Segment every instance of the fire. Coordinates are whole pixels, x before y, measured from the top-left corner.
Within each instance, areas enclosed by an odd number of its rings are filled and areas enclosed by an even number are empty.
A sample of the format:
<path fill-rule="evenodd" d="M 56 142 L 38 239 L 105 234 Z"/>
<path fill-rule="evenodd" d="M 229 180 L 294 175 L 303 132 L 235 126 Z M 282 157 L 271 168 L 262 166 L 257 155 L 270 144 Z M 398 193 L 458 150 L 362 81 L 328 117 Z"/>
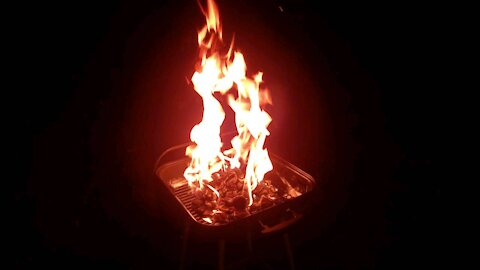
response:
<path fill-rule="evenodd" d="M 196 70 L 191 79 L 195 90 L 201 97 L 203 101 L 203 116 L 201 122 L 193 127 L 190 134 L 190 138 L 195 144 L 186 148 L 186 155 L 190 157 L 191 161 L 184 174 L 191 187 L 197 186 L 201 189 L 207 188 L 212 190 L 219 198 L 219 193 L 207 183 L 213 181 L 212 175 L 220 171 L 235 169 L 244 169 L 244 187 L 248 193 L 249 206 L 251 206 L 254 200 L 252 192 L 263 179 L 265 174 L 273 169 L 268 152 L 264 147 L 266 137 L 270 134 L 267 128 L 272 119 L 269 114 L 262 109 L 261 105 L 272 102 L 268 92 L 261 87 L 263 73 L 259 72 L 252 78 L 247 77 L 246 72 L 247 67 L 242 53 L 233 50 L 233 39 L 227 53 L 221 53 L 222 37 L 222 30 L 217 6 L 213 0 L 207 0 L 207 10 L 201 8 L 206 20 L 206 24 L 198 33 L 198 41 L 200 56 L 200 67 Z M 213 95 L 217 92 L 228 96 L 228 103 L 235 114 L 235 121 L 238 134 L 231 142 L 232 148 L 222 151 L 223 143 L 220 136 L 220 130 L 225 118 L 225 113 L 220 102 Z M 235 87 L 237 91 L 236 99 L 232 91 Z"/>

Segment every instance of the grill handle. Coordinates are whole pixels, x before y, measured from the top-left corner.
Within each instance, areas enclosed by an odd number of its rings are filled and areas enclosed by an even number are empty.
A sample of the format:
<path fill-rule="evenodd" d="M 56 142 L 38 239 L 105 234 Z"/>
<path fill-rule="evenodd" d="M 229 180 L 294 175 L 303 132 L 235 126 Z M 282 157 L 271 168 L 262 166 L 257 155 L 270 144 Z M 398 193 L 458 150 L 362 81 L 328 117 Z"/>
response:
<path fill-rule="evenodd" d="M 292 213 L 292 217 L 286 220 L 283 220 L 276 224 L 272 226 L 268 226 L 264 224 L 261 220 L 258 220 L 260 225 L 263 229 L 260 231 L 264 234 L 266 234 L 276 232 L 282 230 L 295 223 L 304 216 L 301 214 L 296 213 L 292 210 L 287 208 L 287 212 L 291 212 Z"/>
<path fill-rule="evenodd" d="M 155 169 L 154 173 L 156 173 L 156 171 L 159 167 L 161 164 L 166 162 L 166 160 L 170 160 L 171 161 L 180 158 L 185 157 L 185 149 L 189 146 L 195 144 L 194 142 L 189 142 L 171 147 L 165 150 L 159 157 L 156 161 L 155 164 Z M 229 131 L 224 133 L 220 134 L 222 141 L 225 139 L 231 140 L 237 133 L 234 131 Z M 175 156 L 175 158 L 171 157 Z"/>
<path fill-rule="evenodd" d="M 187 147 L 192 144 L 190 141 L 189 143 L 185 143 L 180 145 L 174 146 L 167 149 L 161 154 L 155 163 L 155 173 L 162 163 L 165 163 L 165 159 L 170 156 L 170 158 L 171 159 L 173 155 L 184 155 L 186 147 Z"/>

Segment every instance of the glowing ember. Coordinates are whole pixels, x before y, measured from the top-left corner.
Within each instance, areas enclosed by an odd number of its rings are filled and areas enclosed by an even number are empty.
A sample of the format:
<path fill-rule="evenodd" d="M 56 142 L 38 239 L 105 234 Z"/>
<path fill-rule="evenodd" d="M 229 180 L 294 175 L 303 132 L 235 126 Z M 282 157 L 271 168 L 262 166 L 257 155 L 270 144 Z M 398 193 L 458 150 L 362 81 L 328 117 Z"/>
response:
<path fill-rule="evenodd" d="M 221 54 L 222 33 L 218 8 L 213 0 L 208 0 L 207 9 L 201 9 L 206 19 L 206 25 L 198 32 L 198 42 L 200 54 L 200 67 L 193 75 L 191 79 L 195 90 L 201 97 L 203 101 L 203 114 L 202 121 L 191 129 L 190 138 L 195 144 L 186 149 L 186 154 L 192 159 L 184 174 L 190 186 L 212 196 L 216 203 L 227 191 L 223 190 L 220 192 L 215 188 L 221 186 L 212 182 L 219 179 L 219 175 L 226 175 L 233 170 L 242 172 L 236 174 L 236 182 L 232 184 L 231 189 L 245 195 L 242 200 L 240 194 L 235 198 L 231 198 L 233 205 L 240 207 L 252 206 L 255 200 L 254 191 L 263 179 L 265 174 L 273 169 L 268 152 L 264 147 L 266 137 L 270 134 L 267 128 L 272 119 L 261 107 L 267 103 L 271 104 L 271 99 L 266 89 L 261 89 L 262 75 L 261 71 L 251 78 L 246 76 L 246 65 L 243 54 L 233 50 L 233 41 L 226 53 Z M 228 96 L 228 104 L 234 112 L 238 135 L 231 142 L 232 148 L 222 152 L 223 145 L 220 135 L 220 130 L 225 118 L 225 113 L 220 103 L 213 95 L 217 92 Z M 223 211 L 215 210 L 211 215 L 220 215 Z M 230 92 L 235 87 L 237 91 L 236 95 Z M 211 224 L 211 219 L 207 217 L 206 221 Z M 221 185 L 224 189 L 229 185 Z"/>

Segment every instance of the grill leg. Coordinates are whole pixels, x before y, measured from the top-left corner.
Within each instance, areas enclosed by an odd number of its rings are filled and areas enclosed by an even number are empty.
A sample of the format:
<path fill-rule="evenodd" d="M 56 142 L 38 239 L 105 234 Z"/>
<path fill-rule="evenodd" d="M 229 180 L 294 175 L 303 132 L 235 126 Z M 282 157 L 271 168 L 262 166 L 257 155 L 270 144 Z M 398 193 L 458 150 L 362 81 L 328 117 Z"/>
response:
<path fill-rule="evenodd" d="M 219 270 L 224 270 L 225 258 L 225 241 L 226 240 L 222 239 L 218 241 L 219 246 L 219 250 L 218 265 Z"/>
<path fill-rule="evenodd" d="M 247 233 L 247 239 L 248 249 L 249 253 L 253 253 L 252 235 L 252 234 L 249 230 Z"/>
<path fill-rule="evenodd" d="M 189 235 L 190 231 L 190 223 L 187 222 L 185 225 L 183 236 L 182 246 L 181 251 L 180 263 L 179 268 L 181 270 L 185 269 L 186 259 L 187 248 Z"/>
<path fill-rule="evenodd" d="M 290 269 L 293 270 L 295 269 L 294 260 L 293 251 L 292 251 L 289 238 L 288 233 L 284 233 L 283 235 L 285 247 L 286 249 L 287 256 L 289 263 Z"/>

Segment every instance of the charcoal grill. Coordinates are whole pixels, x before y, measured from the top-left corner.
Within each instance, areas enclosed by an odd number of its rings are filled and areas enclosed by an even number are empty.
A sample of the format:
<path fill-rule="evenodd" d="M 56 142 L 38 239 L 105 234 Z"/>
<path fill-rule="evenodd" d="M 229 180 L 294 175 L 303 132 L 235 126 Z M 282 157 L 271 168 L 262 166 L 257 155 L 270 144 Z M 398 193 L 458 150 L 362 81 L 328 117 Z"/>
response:
<path fill-rule="evenodd" d="M 226 235 L 231 236 L 246 229 L 253 233 L 260 232 L 258 233 L 266 234 L 282 230 L 300 219 L 308 206 L 308 201 L 312 191 L 316 185 L 314 178 L 307 173 L 292 164 L 273 154 L 269 154 L 274 168 L 274 170 L 266 174 L 265 179 L 272 179 L 272 184 L 280 189 L 285 188 L 285 185 L 289 185 L 302 194 L 300 196 L 283 201 L 272 206 L 263 208 L 254 213 L 250 213 L 242 218 L 223 224 L 211 224 L 204 220 L 192 207 L 192 202 L 195 198 L 188 184 L 187 180 L 183 177 L 183 173 L 189 162 L 189 158 L 185 157 L 185 148 L 192 143 L 187 143 L 181 145 L 175 146 L 165 151 L 157 161 L 155 173 L 160 179 L 163 185 L 170 195 L 171 199 L 175 201 L 182 211 L 184 216 L 200 231 L 211 233 L 217 233 L 224 239 Z"/>

